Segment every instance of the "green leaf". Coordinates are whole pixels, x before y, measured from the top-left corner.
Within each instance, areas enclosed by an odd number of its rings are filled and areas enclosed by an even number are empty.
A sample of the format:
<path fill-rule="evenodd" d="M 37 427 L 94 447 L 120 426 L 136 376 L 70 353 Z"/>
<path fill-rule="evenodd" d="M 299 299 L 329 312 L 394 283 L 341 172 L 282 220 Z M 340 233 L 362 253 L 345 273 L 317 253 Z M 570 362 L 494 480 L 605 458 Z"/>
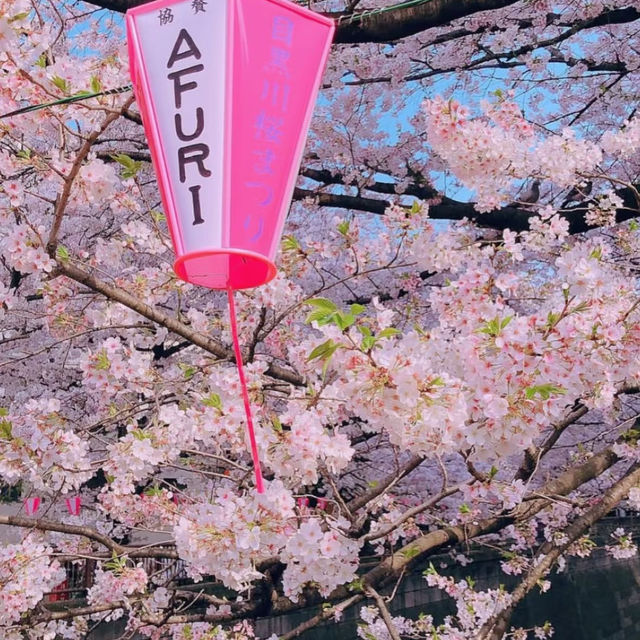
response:
<path fill-rule="evenodd" d="M 501 320 L 500 324 L 500 328 L 501 330 L 505 328 L 506 328 L 513 318 L 513 316 L 508 316 Z"/>
<path fill-rule="evenodd" d="M 589 257 L 594 259 L 599 260 L 602 258 L 602 248 L 603 247 L 599 246 L 595 248 L 594 248 L 589 255 Z"/>
<path fill-rule="evenodd" d="M 418 200 L 414 200 L 411 207 L 410 213 L 413 215 L 420 213 L 421 209 L 421 206 L 419 201 Z"/>
<path fill-rule="evenodd" d="M 334 303 L 327 299 L 323 298 L 315 298 L 307 301 L 308 305 L 315 307 L 315 309 L 309 313 L 306 319 L 306 323 L 309 324 L 315 321 L 320 325 L 327 324 L 331 321 L 331 316 L 338 311 L 338 307 Z"/>
<path fill-rule="evenodd" d="M 365 325 L 360 325 L 359 324 L 358 329 L 362 335 L 366 337 L 370 337 L 372 334 L 370 327 L 369 327 Z"/>
<path fill-rule="evenodd" d="M 561 316 L 559 313 L 555 313 L 550 311 L 547 316 L 547 326 L 551 328 L 552 328 L 558 323 L 561 318 Z"/>
<path fill-rule="evenodd" d="M 631 231 L 635 231 L 639 229 L 640 228 L 640 224 L 635 220 L 631 220 L 629 224 L 629 228 Z"/>
<path fill-rule="evenodd" d="M 21 12 L 8 19 L 9 24 L 10 23 L 21 20 L 29 16 L 29 12 Z"/>
<path fill-rule="evenodd" d="M 300 244 L 294 236 L 290 235 L 287 235 L 282 238 L 282 247 L 283 251 L 298 251 L 300 248 Z"/>
<path fill-rule="evenodd" d="M 96 368 L 99 370 L 108 370 L 110 367 L 110 362 L 107 354 L 104 349 L 97 353 L 96 360 Z"/>
<path fill-rule="evenodd" d="M 9 420 L 2 419 L 0 422 L 0 439 L 7 440 L 11 440 L 13 436 L 12 435 L 12 424 Z"/>
<path fill-rule="evenodd" d="M 203 399 L 203 404 L 208 407 L 214 408 L 222 412 L 222 404 L 221 399 L 219 395 L 215 393 L 210 393 L 207 397 Z"/>
<path fill-rule="evenodd" d="M 531 386 L 525 389 L 526 399 L 533 400 L 537 394 L 543 400 L 548 400 L 552 394 L 558 395 L 562 395 L 566 393 L 566 389 L 549 383 L 546 384 Z"/>
<path fill-rule="evenodd" d="M 622 439 L 628 442 L 633 442 L 633 443 L 637 442 L 640 437 L 640 430 L 632 428 L 620 434 Z"/>
<path fill-rule="evenodd" d="M 115 551 L 113 551 L 111 559 L 105 562 L 104 566 L 107 570 L 111 571 L 117 575 L 121 574 L 126 567 L 126 559 L 123 557 L 118 557 Z"/>
<path fill-rule="evenodd" d="M 277 433 L 282 433 L 283 431 L 282 423 L 281 422 L 277 415 L 273 415 L 271 419 L 272 424 L 274 429 Z"/>
<path fill-rule="evenodd" d="M 333 320 L 336 325 L 343 331 L 344 331 L 355 323 L 355 316 L 352 314 L 345 314 L 339 311 L 330 316 L 329 321 Z"/>
<path fill-rule="evenodd" d="M 156 210 L 151 210 L 150 213 L 154 222 L 158 223 L 163 222 L 166 220 L 166 216 L 161 212 Z"/>
<path fill-rule="evenodd" d="M 196 368 L 192 366 L 185 363 L 179 363 L 178 367 L 182 370 L 185 380 L 190 380 L 195 374 L 197 370 Z"/>
<path fill-rule="evenodd" d="M 56 257 L 62 261 L 64 261 L 63 262 L 68 260 L 70 256 L 69 251 L 62 245 L 58 245 L 57 249 L 56 250 Z"/>
<path fill-rule="evenodd" d="M 387 327 L 379 332 L 377 335 L 378 338 L 386 338 L 401 334 L 401 331 L 397 329 L 391 327 Z"/>
<path fill-rule="evenodd" d="M 413 546 L 407 548 L 400 551 L 400 553 L 404 558 L 409 559 L 410 559 L 419 555 L 420 551 L 418 547 L 417 546 Z"/>
<path fill-rule="evenodd" d="M 362 351 L 367 352 L 371 350 L 375 345 L 377 341 L 376 337 L 370 336 L 365 336 L 362 341 L 361 343 L 361 347 Z"/>
<path fill-rule="evenodd" d="M 350 225 L 349 221 L 345 220 L 344 220 L 337 225 L 337 230 L 341 235 L 345 236 L 347 235 L 349 231 Z"/>
<path fill-rule="evenodd" d="M 495 337 L 499 336 L 501 332 L 512 320 L 513 316 L 508 316 L 502 319 L 496 316 L 496 318 L 488 321 L 480 328 L 475 331 L 478 333 L 483 333 Z"/>
<path fill-rule="evenodd" d="M 360 304 L 351 304 L 350 308 L 350 312 L 354 315 L 356 316 L 362 314 L 365 310 L 366 312 L 366 307 Z"/>
<path fill-rule="evenodd" d="M 318 358 L 322 360 L 326 360 L 330 358 L 337 349 L 341 347 L 341 344 L 334 343 L 332 339 L 328 339 L 328 340 L 314 348 L 307 358 L 307 361 L 311 361 Z"/>
<path fill-rule="evenodd" d="M 362 578 L 358 578 L 356 579 L 355 579 L 347 585 L 347 588 L 351 591 L 361 592 L 364 588 L 364 579 Z"/>
<path fill-rule="evenodd" d="M 423 576 L 432 575 L 439 575 L 432 562 L 430 562 L 428 568 L 424 570 L 422 574 Z"/>
<path fill-rule="evenodd" d="M 140 429 L 134 429 L 129 432 L 134 436 L 134 438 L 140 441 L 147 440 L 151 439 L 151 435 L 148 433 Z"/>
<path fill-rule="evenodd" d="M 124 179 L 128 179 L 134 177 L 142 167 L 143 163 L 140 161 L 136 161 L 126 154 L 121 153 L 117 154 L 112 154 L 110 157 L 124 168 L 121 174 Z"/>
<path fill-rule="evenodd" d="M 490 470 L 488 475 L 490 480 L 494 478 L 497 474 L 499 470 L 498 469 L 497 467 L 493 466 L 492 466 Z"/>
<path fill-rule="evenodd" d="M 69 93 L 70 89 L 69 85 L 66 79 L 56 75 L 51 78 L 51 82 L 59 89 L 64 93 Z"/>
<path fill-rule="evenodd" d="M 102 86 L 100 81 L 98 77 L 94 75 L 94 76 L 91 77 L 90 84 L 90 88 L 92 93 L 98 93 L 102 90 Z"/>
<path fill-rule="evenodd" d="M 30 159 L 32 154 L 30 149 L 20 149 L 15 155 L 19 158 L 26 159 Z"/>
<path fill-rule="evenodd" d="M 40 54 L 40 55 L 36 61 L 36 65 L 42 68 L 46 68 L 47 64 L 47 57 L 45 53 L 44 52 Z"/>

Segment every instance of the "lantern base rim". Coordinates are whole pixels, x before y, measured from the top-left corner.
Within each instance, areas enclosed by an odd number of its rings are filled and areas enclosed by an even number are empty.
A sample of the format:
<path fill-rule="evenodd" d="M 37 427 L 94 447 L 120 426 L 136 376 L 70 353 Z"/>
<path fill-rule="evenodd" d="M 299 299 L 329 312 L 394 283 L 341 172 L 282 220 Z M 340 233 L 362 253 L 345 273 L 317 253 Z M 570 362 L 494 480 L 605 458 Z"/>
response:
<path fill-rule="evenodd" d="M 184 254 L 175 259 L 174 270 L 178 277 L 192 284 L 213 289 L 229 289 L 238 290 L 256 287 L 267 283 L 275 277 L 277 270 L 274 263 L 263 255 L 249 250 L 229 248 L 221 248 L 196 251 Z"/>

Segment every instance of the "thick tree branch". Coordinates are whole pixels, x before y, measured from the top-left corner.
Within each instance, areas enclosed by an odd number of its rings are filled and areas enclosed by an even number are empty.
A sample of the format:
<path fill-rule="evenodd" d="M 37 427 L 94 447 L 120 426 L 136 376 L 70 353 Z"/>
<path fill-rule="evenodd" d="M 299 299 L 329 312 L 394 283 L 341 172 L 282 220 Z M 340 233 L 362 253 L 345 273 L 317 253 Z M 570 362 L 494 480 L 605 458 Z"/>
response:
<path fill-rule="evenodd" d="M 441 26 L 453 20 L 471 15 L 483 11 L 498 9 L 516 4 L 519 0 L 432 0 L 412 7 L 401 7 L 385 12 L 373 12 L 354 15 L 331 15 L 337 18 L 336 43 L 387 42 L 412 35 L 433 27 Z M 91 4 L 122 13 L 131 8 L 144 4 L 149 0 L 94 0 Z"/>
<path fill-rule="evenodd" d="M 216 357 L 223 360 L 234 361 L 233 351 L 217 341 L 194 330 L 180 321 L 162 312 L 158 308 L 148 305 L 123 289 L 112 285 L 81 269 L 67 260 L 58 260 L 58 272 L 82 284 L 116 302 L 120 303 L 152 321 L 166 328 Z M 297 374 L 272 363 L 267 370 L 267 375 L 297 386 L 303 384 L 302 378 Z"/>
<path fill-rule="evenodd" d="M 548 572 L 561 555 L 596 522 L 609 512 L 626 496 L 630 489 L 640 481 L 640 468 L 636 467 L 609 489 L 598 504 L 576 520 L 563 531 L 566 541 L 559 545 L 555 546 L 548 543 L 543 551 L 546 555 L 535 565 L 525 578 L 512 593 L 510 606 L 487 623 L 479 635 L 478 640 L 500 640 L 506 631 L 515 607 L 525 596 Z"/>
<path fill-rule="evenodd" d="M 73 525 L 40 518 L 30 518 L 19 516 L 8 516 L 0 515 L 0 525 L 14 526 L 45 531 L 51 531 L 84 537 L 99 543 L 112 552 L 120 556 L 126 556 L 132 558 L 157 557 L 178 559 L 176 550 L 150 546 L 142 548 L 129 547 L 118 544 L 114 540 L 90 527 L 86 526 Z"/>
<path fill-rule="evenodd" d="M 442 26 L 454 20 L 475 14 L 479 12 L 499 9 L 517 4 L 519 0 L 432 0 L 410 7 L 400 7 L 384 12 L 374 11 L 351 15 L 337 14 L 327 14 L 337 19 L 335 43 L 389 42 L 417 34 L 431 28 Z M 589 20 L 580 21 L 578 31 L 605 25 L 633 22 L 640 17 L 640 11 L 634 6 L 607 11 Z M 151 0 L 94 0 L 91 4 L 122 13 L 129 9 L 146 3 Z M 573 24 L 565 25 L 571 28 Z"/>
<path fill-rule="evenodd" d="M 381 586 L 394 580 L 405 570 L 441 549 L 468 541 L 483 535 L 496 532 L 515 522 L 528 520 L 550 504 L 550 498 L 535 497 L 521 503 L 515 510 L 466 525 L 448 527 L 428 533 L 405 545 L 368 572 L 364 577 L 366 585 Z M 582 485 L 592 480 L 619 461 L 617 455 L 610 449 L 605 449 L 592 457 L 586 462 L 563 473 L 536 492 L 536 496 L 542 494 L 550 496 L 567 495 Z"/>

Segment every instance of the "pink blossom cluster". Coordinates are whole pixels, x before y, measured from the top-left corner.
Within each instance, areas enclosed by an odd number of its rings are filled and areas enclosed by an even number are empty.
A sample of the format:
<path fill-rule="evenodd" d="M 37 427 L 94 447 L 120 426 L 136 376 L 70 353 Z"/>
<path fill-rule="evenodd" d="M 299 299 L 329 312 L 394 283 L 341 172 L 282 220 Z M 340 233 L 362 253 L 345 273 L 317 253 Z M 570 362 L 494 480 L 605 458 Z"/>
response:
<path fill-rule="evenodd" d="M 255 566 L 259 561 L 280 553 L 295 529 L 294 498 L 279 480 L 268 483 L 264 494 L 251 493 L 246 495 L 241 495 L 230 489 L 220 487 L 215 490 L 212 501 L 191 505 L 186 505 L 174 529 L 176 545 L 181 558 L 187 561 L 189 575 L 197 581 L 205 575 L 214 576 L 230 588 L 243 590 L 260 575 Z"/>
<path fill-rule="evenodd" d="M 50 258 L 45 248 L 43 239 L 46 229 L 42 226 L 34 230 L 25 224 L 15 225 L 10 233 L 4 237 L 0 236 L 0 246 L 3 250 L 3 254 L 7 257 L 9 264 L 22 273 L 36 273 L 41 272 L 50 273 L 55 265 L 54 261 Z"/>
<path fill-rule="evenodd" d="M 98 158 L 93 158 L 84 164 L 78 173 L 78 177 L 74 183 L 76 189 L 81 190 L 81 195 L 80 202 L 86 202 L 90 204 L 98 202 L 107 202 L 114 194 L 116 189 L 119 184 L 119 180 L 112 163 L 108 164 Z"/>
<path fill-rule="evenodd" d="M 469 637 L 473 632 L 477 633 L 488 620 L 497 615 L 511 603 L 511 595 L 503 589 L 490 589 L 486 591 L 475 591 L 468 580 L 455 581 L 453 578 L 440 575 L 432 567 L 426 573 L 425 578 L 428 585 L 442 590 L 449 596 L 455 600 L 457 610 L 455 618 L 455 624 L 465 637 Z"/>
<path fill-rule="evenodd" d="M 14 483 L 21 480 L 28 480 L 35 489 L 51 491 L 58 490 L 66 492 L 73 488 L 76 489 L 92 475 L 88 444 L 68 426 L 66 418 L 62 414 L 60 400 L 53 398 L 37 400 L 32 399 L 19 406 L 11 407 L 4 418 L 5 434 L 0 440 L 0 473 L 7 482 Z"/>
<path fill-rule="evenodd" d="M 132 567 L 125 566 L 112 571 L 98 567 L 94 575 L 94 583 L 87 593 L 87 601 L 90 605 L 121 604 L 125 606 L 132 596 L 143 594 L 147 587 L 148 577 L 142 566 Z M 108 620 L 115 620 L 122 616 L 124 612 L 120 607 L 110 612 L 107 617 Z"/>
<path fill-rule="evenodd" d="M 130 527 L 144 525 L 159 530 L 173 525 L 176 517 L 177 506 L 174 500 L 174 495 L 165 488 L 161 488 L 140 494 L 120 494 L 113 491 L 103 491 L 98 496 L 98 500 L 102 509 L 112 518 Z"/>
<path fill-rule="evenodd" d="M 32 609 L 42 598 L 44 593 L 48 592 L 65 577 L 65 571 L 56 560 L 50 560 L 51 548 L 32 536 L 27 536 L 21 543 L 3 545 L 0 549 L 0 627 L 8 626 L 19 621 L 22 614 Z"/>
<path fill-rule="evenodd" d="M 633 541 L 633 537 L 625 531 L 622 527 L 618 527 L 610 535 L 613 540 L 614 544 L 610 545 L 606 545 L 606 549 L 611 556 L 617 559 L 625 559 L 635 557 L 638 551 L 637 545 Z"/>
<path fill-rule="evenodd" d="M 637 118 L 628 123 L 621 133 L 606 132 L 598 143 L 578 138 L 574 129 L 565 127 L 559 133 L 542 138 L 535 135 L 532 125 L 523 118 L 520 108 L 510 100 L 500 97 L 494 104 L 483 103 L 484 118 L 470 118 L 468 110 L 453 99 L 446 101 L 439 96 L 423 104 L 427 119 L 428 140 L 435 152 L 446 161 L 462 184 L 476 192 L 476 207 L 480 212 L 492 210 L 508 203 L 510 186 L 514 180 L 521 180 L 533 175 L 553 183 L 559 187 L 567 187 L 581 180 L 581 176 L 597 173 L 604 152 L 618 156 L 630 155 L 640 145 L 640 126 Z"/>
<path fill-rule="evenodd" d="M 338 586 L 351 581 L 355 578 L 358 565 L 358 554 L 361 545 L 358 541 L 350 539 L 342 532 L 349 523 L 340 521 L 328 523 L 328 528 L 317 518 L 311 518 L 301 524 L 295 533 L 290 536 L 280 558 L 287 564 L 283 577 L 284 594 L 296 601 L 306 583 L 314 582 L 321 594 L 327 596 Z"/>
<path fill-rule="evenodd" d="M 152 356 L 139 350 L 124 345 L 120 339 L 114 337 L 103 340 L 100 349 L 93 353 L 87 352 L 78 364 L 83 373 L 84 384 L 101 392 L 104 399 L 111 399 L 121 392 L 144 392 L 151 379 L 150 362 Z"/>

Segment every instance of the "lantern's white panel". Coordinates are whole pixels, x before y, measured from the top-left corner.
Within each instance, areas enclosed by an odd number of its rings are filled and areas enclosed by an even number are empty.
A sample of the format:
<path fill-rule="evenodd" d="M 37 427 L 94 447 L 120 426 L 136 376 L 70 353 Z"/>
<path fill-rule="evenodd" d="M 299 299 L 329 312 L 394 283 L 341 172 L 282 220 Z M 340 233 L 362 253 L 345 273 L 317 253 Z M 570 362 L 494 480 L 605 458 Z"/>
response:
<path fill-rule="evenodd" d="M 171 180 L 171 186 L 185 251 L 192 252 L 221 246 L 223 209 L 223 175 L 225 116 L 226 20 L 227 3 L 221 0 L 209 0 L 205 3 L 185 0 L 136 16 L 136 24 L 144 56 L 144 63 L 162 141 L 163 152 Z"/>

